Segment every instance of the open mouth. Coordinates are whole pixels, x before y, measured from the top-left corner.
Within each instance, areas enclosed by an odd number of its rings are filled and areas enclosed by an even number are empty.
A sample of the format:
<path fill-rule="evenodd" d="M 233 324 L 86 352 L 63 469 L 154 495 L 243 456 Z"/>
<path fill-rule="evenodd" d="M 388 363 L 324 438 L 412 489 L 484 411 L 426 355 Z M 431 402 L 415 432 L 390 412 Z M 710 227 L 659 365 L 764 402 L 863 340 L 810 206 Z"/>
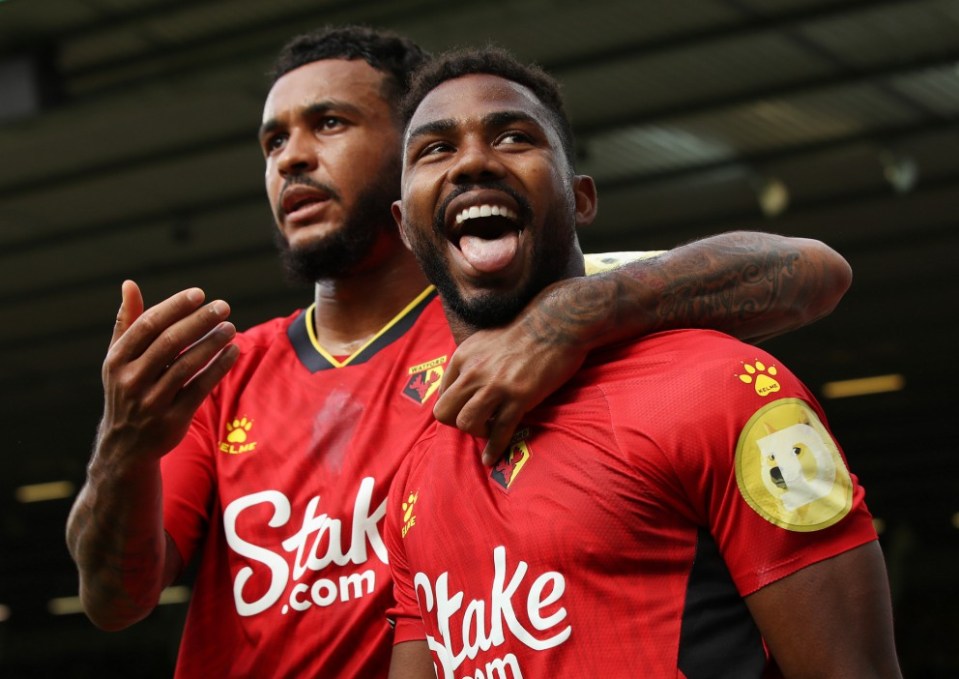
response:
<path fill-rule="evenodd" d="M 506 268 L 515 259 L 519 245 L 519 238 L 523 230 L 516 209 L 499 202 L 485 202 L 480 204 L 474 204 L 457 210 L 455 214 L 455 225 L 451 234 L 451 241 L 460 251 L 467 262 L 476 270 L 483 273 L 493 273 Z"/>
<path fill-rule="evenodd" d="M 523 227 L 520 217 L 523 203 L 518 197 L 498 189 L 482 189 L 462 193 L 452 200 L 446 209 L 446 221 L 447 236 L 452 244 L 475 271 L 481 273 L 495 273 L 508 267 L 516 258 Z"/>

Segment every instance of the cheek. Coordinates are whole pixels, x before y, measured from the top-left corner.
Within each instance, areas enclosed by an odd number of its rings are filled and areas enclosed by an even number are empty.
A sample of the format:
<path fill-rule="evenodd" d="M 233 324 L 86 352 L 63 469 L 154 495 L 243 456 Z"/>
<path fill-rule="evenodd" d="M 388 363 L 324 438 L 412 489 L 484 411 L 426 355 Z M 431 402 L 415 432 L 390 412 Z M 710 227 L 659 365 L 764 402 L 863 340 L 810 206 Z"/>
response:
<path fill-rule="evenodd" d="M 405 186 L 405 193 L 403 203 L 407 218 L 412 224 L 421 225 L 424 219 L 432 223 L 432 216 L 437 204 L 435 196 L 434 183 L 428 174 L 421 171 L 408 174 Z"/>
<path fill-rule="evenodd" d="M 275 203 L 275 198 L 278 191 L 279 182 L 278 179 L 278 175 L 275 171 L 271 163 L 267 163 L 264 172 L 264 183 L 268 197 L 271 203 Z"/>

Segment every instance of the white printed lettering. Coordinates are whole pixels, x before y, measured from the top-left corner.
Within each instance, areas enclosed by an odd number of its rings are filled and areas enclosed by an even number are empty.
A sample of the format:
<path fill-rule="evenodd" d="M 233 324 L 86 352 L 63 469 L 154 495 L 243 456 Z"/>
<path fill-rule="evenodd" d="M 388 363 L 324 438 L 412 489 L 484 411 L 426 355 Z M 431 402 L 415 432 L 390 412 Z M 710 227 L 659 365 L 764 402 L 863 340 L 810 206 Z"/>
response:
<path fill-rule="evenodd" d="M 319 511 L 321 497 L 316 495 L 307 503 L 299 529 L 279 543 L 283 550 L 292 554 L 292 579 L 290 562 L 284 554 L 253 543 L 240 537 L 237 527 L 239 517 L 246 510 L 261 504 L 272 505 L 273 512 L 268 524 L 272 529 L 287 526 L 292 513 L 291 503 L 284 494 L 275 490 L 262 491 L 234 500 L 224 510 L 224 526 L 227 542 L 234 552 L 249 561 L 238 570 L 233 587 L 235 605 L 240 616 L 250 616 L 263 612 L 278 602 L 291 579 L 297 583 L 291 588 L 285 612 L 290 608 L 302 612 L 312 605 L 327 606 L 337 601 L 346 601 L 372 593 L 375 587 L 375 571 L 371 570 L 340 576 L 338 586 L 336 581 L 324 579 L 314 581 L 312 586 L 298 582 L 309 572 L 319 572 L 332 564 L 343 566 L 350 564 L 360 565 L 367 562 L 371 551 L 384 564 L 389 561 L 379 528 L 386 511 L 386 500 L 373 509 L 374 478 L 365 477 L 356 494 L 348 545 L 344 545 L 342 521 Z M 270 578 L 267 592 L 250 602 L 244 597 L 244 589 L 259 566 L 265 566 Z"/>
<path fill-rule="evenodd" d="M 529 568 L 527 562 L 519 561 L 511 575 L 508 571 L 505 546 L 497 546 L 493 551 L 494 573 L 488 600 L 471 600 L 463 610 L 465 594 L 461 592 L 449 593 L 449 573 L 439 575 L 434 586 L 427 575 L 421 572 L 414 574 L 414 588 L 426 613 L 434 613 L 439 640 L 427 635 L 428 646 L 437 656 L 444 679 L 453 679 L 455 670 L 468 659 L 474 660 L 479 653 L 505 644 L 505 628 L 515 639 L 531 649 L 542 651 L 559 646 L 571 636 L 571 625 L 556 629 L 568 615 L 562 606 L 549 615 L 543 616 L 544 609 L 560 601 L 565 591 L 565 578 L 558 572 L 547 572 L 536 577 L 530 585 L 525 604 L 527 617 L 537 632 L 550 634 L 537 636 L 520 622 L 514 608 L 514 598 L 526 578 Z M 505 678 L 507 665 L 515 678 L 522 676 L 517 660 L 511 653 L 502 658 L 487 663 L 485 672 L 487 677 L 498 676 Z M 461 610 L 461 648 L 457 650 L 450 632 L 453 619 Z M 477 669 L 476 677 L 482 676 Z"/>
<path fill-rule="evenodd" d="M 227 541 L 230 547 L 240 555 L 266 565 L 272 573 L 271 583 L 266 593 L 259 599 L 248 603 L 243 597 L 243 588 L 254 572 L 252 567 L 246 565 L 240 569 L 234 582 L 233 592 L 237 611 L 241 616 L 251 616 L 266 610 L 278 600 L 285 588 L 289 573 L 289 568 L 285 559 L 269 550 L 254 545 L 240 538 L 236 531 L 236 519 L 243 510 L 261 503 L 271 503 L 274 507 L 274 513 L 268 524 L 272 527 L 282 526 L 288 521 L 291 511 L 290 505 L 286 497 L 280 492 L 268 490 L 253 494 L 232 502 L 224 511 L 224 524 Z"/>

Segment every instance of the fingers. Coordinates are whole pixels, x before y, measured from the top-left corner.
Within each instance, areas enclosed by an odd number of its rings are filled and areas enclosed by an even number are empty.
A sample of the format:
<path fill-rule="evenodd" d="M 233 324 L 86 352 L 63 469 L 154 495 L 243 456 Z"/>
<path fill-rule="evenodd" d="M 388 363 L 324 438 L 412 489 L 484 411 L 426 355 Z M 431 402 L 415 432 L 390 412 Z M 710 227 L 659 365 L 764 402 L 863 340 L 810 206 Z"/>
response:
<path fill-rule="evenodd" d="M 454 384 L 452 380 L 446 385 L 447 389 L 443 392 L 443 383 L 447 380 L 445 371 L 439 391 L 440 395 L 437 399 L 433 409 L 434 417 L 441 423 L 460 428 L 461 421 L 468 425 L 474 421 L 477 416 L 470 415 L 469 412 L 464 413 L 465 408 L 475 394 L 475 390 L 467 388 L 461 381 Z M 474 434 L 472 427 L 463 430 Z M 478 421 L 485 423 L 485 418 Z M 480 433 L 485 436 L 485 429 Z"/>
<path fill-rule="evenodd" d="M 192 380 L 197 380 L 215 366 L 207 365 L 214 357 L 223 358 L 219 354 L 225 349 L 236 335 L 236 327 L 231 323 L 223 321 L 194 343 L 171 359 L 162 369 L 163 375 L 162 379 L 171 383 L 174 387 L 179 388 Z M 213 302 L 225 306 L 224 302 Z"/>
<path fill-rule="evenodd" d="M 484 347 L 481 341 L 483 333 L 477 333 L 457 348 L 444 369 L 439 388 L 437 401 L 434 407 L 434 417 L 443 424 L 459 427 L 459 416 L 464 408 L 487 383 L 496 381 L 496 376 L 499 371 L 490 359 L 491 354 L 478 351 Z M 473 421 L 476 417 L 467 415 L 467 421 Z M 478 422 L 485 423 L 486 416 Z M 478 435 L 485 435 L 485 430 Z"/>
<path fill-rule="evenodd" d="M 441 398 L 450 386 L 458 379 L 460 372 L 460 361 L 458 357 L 458 351 L 454 353 L 445 367 L 438 390 L 438 394 Z"/>
<path fill-rule="evenodd" d="M 455 418 L 455 426 L 460 430 L 475 436 L 485 437 L 489 436 L 490 421 L 496 416 L 501 405 L 510 401 L 508 395 L 492 388 L 485 388 L 474 392 L 466 403 L 461 406 Z"/>
<path fill-rule="evenodd" d="M 525 412 L 523 405 L 525 401 L 500 390 L 488 387 L 469 393 L 449 391 L 434 405 L 434 414 L 439 421 L 448 424 L 474 436 L 488 439 L 482 458 L 483 464 L 492 465 L 500 458 L 520 423 Z"/>
<path fill-rule="evenodd" d="M 139 402 L 171 404 L 185 385 L 205 371 L 206 376 L 189 393 L 202 392 L 218 380 L 211 378 L 230 364 L 231 352 L 218 356 L 236 335 L 236 328 L 225 320 L 230 312 L 229 305 L 219 299 L 203 306 L 204 292 L 198 288 L 185 290 L 144 311 L 142 294 L 134 281 L 125 281 L 122 288 L 123 301 L 118 314 L 111 345 L 103 366 L 103 382 L 106 390 L 118 404 Z M 206 366 L 217 356 L 216 363 Z"/>
<path fill-rule="evenodd" d="M 202 349 L 222 336 L 222 332 L 209 335 L 209 342 L 202 341 L 230 315 L 230 306 L 220 299 L 201 306 L 203 299 L 203 292 L 197 288 L 181 292 L 146 310 L 126 332 L 116 345 L 115 350 L 120 361 L 130 362 L 137 361 L 143 364 L 144 372 L 158 375 L 166 370 L 187 351 L 199 348 L 193 355 L 197 357 L 194 368 L 199 368 L 202 364 L 201 359 L 209 360 L 226 342 L 222 342 L 212 351 Z M 235 332 L 231 325 L 229 332 Z"/>
<path fill-rule="evenodd" d="M 524 414 L 521 408 L 504 408 L 489 424 L 489 439 L 482 454 L 482 463 L 490 467 L 499 460 L 507 448 L 521 421 Z"/>
<path fill-rule="evenodd" d="M 121 305 L 118 312 L 110 343 L 112 347 L 130 326 L 143 312 L 143 301 L 142 294 L 137 284 L 131 280 L 125 280 L 121 286 Z"/>
<path fill-rule="evenodd" d="M 239 349 L 236 345 L 230 344 L 221 349 L 218 354 L 181 389 L 176 398 L 178 404 L 191 412 L 195 411 L 210 392 L 235 363 L 240 354 Z M 230 337 L 235 336 L 235 328 Z"/>

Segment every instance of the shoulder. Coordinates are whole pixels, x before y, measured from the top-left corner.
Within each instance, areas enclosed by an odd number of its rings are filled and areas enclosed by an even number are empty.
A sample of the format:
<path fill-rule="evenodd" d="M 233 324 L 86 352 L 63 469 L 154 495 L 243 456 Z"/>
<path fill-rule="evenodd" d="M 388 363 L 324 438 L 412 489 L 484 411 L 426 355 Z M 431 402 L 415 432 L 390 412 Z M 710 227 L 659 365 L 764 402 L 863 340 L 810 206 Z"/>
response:
<path fill-rule="evenodd" d="M 586 379 L 604 392 L 619 423 L 632 425 L 632 421 L 668 423 L 693 431 L 718 431 L 731 430 L 743 425 L 756 412 L 775 399 L 792 398 L 808 402 L 818 411 L 818 405 L 807 387 L 778 359 L 764 350 L 719 332 L 704 330 L 679 330 L 654 334 L 638 342 L 625 344 L 595 358 Z M 656 427 L 661 435 L 670 428 Z"/>
<path fill-rule="evenodd" d="M 413 444 L 401 463 L 397 476 L 407 479 L 419 476 L 429 467 L 433 451 L 445 441 L 452 439 L 468 438 L 469 437 L 453 427 L 446 426 L 433 421 Z"/>
<path fill-rule="evenodd" d="M 744 363 L 757 361 L 759 357 L 770 358 L 769 354 L 760 349 L 721 332 L 710 330 L 689 329 L 668 331 L 649 335 L 637 341 L 628 342 L 595 352 L 586 363 L 588 369 L 597 373 L 590 380 L 601 382 L 617 378 L 635 377 L 680 379 L 684 381 L 693 379 L 700 380 L 715 373 L 727 375 L 741 370 Z"/>
<path fill-rule="evenodd" d="M 240 347 L 241 351 L 248 350 L 254 350 L 258 347 L 266 347 L 273 343 L 278 336 L 285 336 L 290 326 L 296 322 L 305 322 L 305 309 L 299 309 L 286 316 L 274 318 L 258 324 L 237 333 L 234 342 Z"/>

